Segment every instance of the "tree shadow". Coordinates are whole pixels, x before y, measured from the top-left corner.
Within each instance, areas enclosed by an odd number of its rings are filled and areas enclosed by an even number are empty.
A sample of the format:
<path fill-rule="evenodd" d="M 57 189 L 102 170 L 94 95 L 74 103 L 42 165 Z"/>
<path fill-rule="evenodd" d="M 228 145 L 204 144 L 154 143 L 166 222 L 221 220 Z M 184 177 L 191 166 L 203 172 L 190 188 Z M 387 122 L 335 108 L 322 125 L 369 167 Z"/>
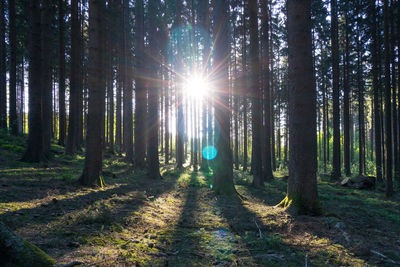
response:
<path fill-rule="evenodd" d="M 198 204 L 199 190 L 201 190 L 200 185 L 198 185 L 198 173 L 191 173 L 189 182 L 184 190 L 186 190 L 185 195 L 185 202 L 175 228 L 170 233 L 166 233 L 166 237 L 171 240 L 171 243 L 166 261 L 168 265 L 177 266 L 177 265 L 186 266 L 192 265 L 196 263 L 200 264 L 204 263 L 204 254 L 201 250 L 200 245 L 202 232 L 201 227 L 198 222 L 198 218 L 197 217 L 199 205 Z"/>

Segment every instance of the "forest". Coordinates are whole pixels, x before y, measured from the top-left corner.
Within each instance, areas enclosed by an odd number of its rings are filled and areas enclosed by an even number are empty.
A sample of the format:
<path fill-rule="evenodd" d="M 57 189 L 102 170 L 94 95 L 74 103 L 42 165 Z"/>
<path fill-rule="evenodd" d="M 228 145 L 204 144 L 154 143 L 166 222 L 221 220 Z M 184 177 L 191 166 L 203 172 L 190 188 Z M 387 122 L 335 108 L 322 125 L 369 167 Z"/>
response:
<path fill-rule="evenodd" d="M 0 0 L 0 266 L 359 266 L 400 266 L 400 0 L 26 0 Z"/>

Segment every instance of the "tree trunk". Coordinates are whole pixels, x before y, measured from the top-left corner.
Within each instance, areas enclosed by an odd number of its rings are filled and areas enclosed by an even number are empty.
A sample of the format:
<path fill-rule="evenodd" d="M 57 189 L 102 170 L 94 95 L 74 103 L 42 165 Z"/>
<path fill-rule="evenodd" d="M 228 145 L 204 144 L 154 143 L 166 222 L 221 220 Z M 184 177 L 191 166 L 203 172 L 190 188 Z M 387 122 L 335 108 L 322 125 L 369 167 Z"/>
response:
<path fill-rule="evenodd" d="M 332 168 L 333 166 L 332 175 L 333 180 L 340 179 L 341 175 L 340 152 L 340 122 L 339 97 L 340 93 L 339 84 L 339 79 L 340 75 L 339 70 L 339 54 L 338 31 L 338 23 L 337 4 L 337 0 L 331 0 L 331 19 L 332 17 L 331 26 L 332 55 L 332 78 L 333 100 L 333 155 Z"/>
<path fill-rule="evenodd" d="M 290 152 L 289 169 L 288 193 L 286 198 L 281 203 L 282 206 L 293 206 L 295 213 L 319 213 L 319 209 L 316 174 L 317 171 L 316 160 L 316 93 L 313 72 L 311 30 L 311 0 L 298 1 L 296 0 L 288 0 L 287 5 L 288 19 L 287 23 L 288 31 L 289 95 L 289 106 Z"/>
<path fill-rule="evenodd" d="M 270 86 L 270 73 L 269 69 L 270 57 L 270 50 L 269 27 L 269 21 L 268 6 L 266 0 L 262 0 L 261 3 L 261 13 L 263 24 L 262 22 L 261 30 L 262 42 L 261 40 L 262 48 L 263 62 L 265 62 L 262 67 L 263 79 L 262 87 L 264 94 L 263 100 L 264 126 L 263 128 L 264 134 L 262 138 L 262 156 L 263 164 L 262 177 L 263 181 L 270 181 L 273 177 L 272 171 L 271 152 L 271 132 L 273 131 L 273 127 L 271 130 L 271 104 L 272 100 Z"/>
<path fill-rule="evenodd" d="M 79 42 L 80 30 L 78 15 L 78 0 L 71 0 L 71 45 L 70 74 L 70 90 L 69 113 L 68 132 L 66 150 L 66 154 L 74 154 L 78 146 L 78 138 L 79 104 L 79 83 L 80 75 L 79 71 L 80 67 L 80 58 L 79 54 L 80 46 Z"/>
<path fill-rule="evenodd" d="M 371 10 L 373 21 L 371 25 L 372 29 L 372 48 L 371 46 L 372 54 L 372 69 L 373 81 L 372 80 L 373 89 L 374 112 L 375 148 L 376 175 L 378 182 L 383 182 L 382 175 L 382 163 L 381 140 L 382 140 L 381 135 L 381 122 L 380 117 L 381 109 L 379 96 L 381 91 L 378 74 L 378 70 L 379 66 L 378 61 L 377 43 L 376 20 L 376 8 L 375 4 L 376 0 L 371 0 Z"/>
<path fill-rule="evenodd" d="M 247 56 L 246 58 L 247 52 L 246 50 L 247 44 L 246 38 L 247 34 L 246 29 L 247 29 L 246 25 L 247 9 L 245 0 L 243 0 L 243 12 L 242 16 L 243 26 L 243 32 L 242 55 L 242 93 L 243 97 L 242 101 L 243 107 L 243 132 L 244 130 L 243 139 L 243 152 L 244 156 L 243 161 L 243 171 L 247 171 L 248 157 L 248 134 L 247 101 L 248 94 L 247 79 Z"/>
<path fill-rule="evenodd" d="M 218 32 L 215 41 L 215 66 L 219 69 L 213 74 L 219 78 L 214 80 L 218 81 L 215 85 L 218 90 L 214 104 L 216 122 L 220 127 L 220 134 L 216 144 L 217 154 L 215 159 L 216 163 L 216 172 L 214 176 L 214 189 L 217 194 L 224 194 L 231 195 L 236 193 L 233 182 L 233 170 L 232 153 L 230 145 L 230 112 L 227 108 L 229 104 L 228 90 L 229 90 L 228 62 L 226 60 L 229 56 L 229 24 L 228 13 L 229 5 L 227 0 L 215 1 L 214 12 L 215 23 L 214 26 L 214 33 Z"/>
<path fill-rule="evenodd" d="M 0 1 L 0 128 L 7 129 L 7 111 L 6 109 L 7 105 L 6 72 L 7 72 L 6 65 L 6 41 L 5 36 L 6 30 L 5 7 L 5 1 Z"/>
<path fill-rule="evenodd" d="M 386 162 L 386 196 L 389 197 L 393 195 L 392 170 L 392 129 L 391 98 L 390 63 L 389 31 L 389 21 L 388 0 L 384 0 L 384 45 L 385 75 L 385 121 L 386 125 L 385 126 Z"/>
<path fill-rule="evenodd" d="M 66 129 L 66 122 L 65 101 L 65 67 L 66 69 L 65 62 L 65 44 L 64 40 L 65 30 L 65 23 L 64 21 L 65 17 L 64 4 L 65 6 L 64 0 L 58 0 L 58 5 L 59 11 L 58 15 L 59 31 L 59 77 L 58 81 L 59 85 L 59 99 L 58 97 L 59 103 L 59 145 L 65 145 Z"/>
<path fill-rule="evenodd" d="M 43 152 L 47 157 L 50 152 L 51 133 L 52 111 L 52 71 L 51 66 L 52 42 L 51 23 L 53 11 L 52 5 L 53 5 L 51 0 L 43 0 L 42 3 L 42 39 L 41 37 L 42 45 L 42 65 L 41 72 L 42 100 L 42 120 L 43 126 L 42 130 L 43 142 Z"/>
<path fill-rule="evenodd" d="M 183 96 L 182 87 L 181 89 L 178 81 L 178 84 L 176 87 L 177 107 L 177 125 L 176 148 L 176 156 L 177 168 L 180 169 L 183 167 L 184 159 L 184 147 L 185 129 L 183 111 Z M 182 3 L 178 0 L 176 3 L 176 11 L 175 16 L 174 27 L 177 28 L 181 26 L 182 7 Z M 181 65 L 183 63 L 179 54 L 178 58 L 176 63 L 178 72 L 178 75 L 175 75 L 176 79 L 179 81 L 181 79 L 179 77 Z M 181 47 L 181 39 L 180 32 L 178 29 L 177 34 L 177 46 L 178 52 Z"/>
<path fill-rule="evenodd" d="M 43 150 L 42 127 L 42 105 L 41 101 L 42 97 L 41 80 L 41 26 L 40 17 L 40 0 L 32 0 L 30 3 L 30 24 L 29 69 L 29 106 L 28 125 L 29 133 L 27 145 L 27 149 L 22 159 L 24 162 L 38 162 L 43 159 Z"/>
<path fill-rule="evenodd" d="M 261 95 L 259 73 L 260 66 L 259 61 L 259 49 L 258 26 L 258 8 L 256 0 L 249 0 L 250 36 L 250 86 L 252 102 L 252 161 L 254 165 L 252 166 L 253 178 L 253 186 L 258 187 L 264 187 L 264 182 L 262 170 L 262 151 L 260 146 L 262 143 L 261 141 L 262 117 Z"/>
<path fill-rule="evenodd" d="M 128 0 L 123 0 L 123 49 L 124 59 L 122 73 L 123 77 L 123 140 L 124 150 L 126 153 L 126 160 L 130 162 L 133 160 L 133 117 L 132 110 L 133 112 L 132 95 L 133 90 L 132 85 L 132 78 L 131 74 L 132 72 L 131 63 L 132 65 L 131 56 L 131 45 L 130 34 L 129 11 L 129 5 Z"/>
<path fill-rule="evenodd" d="M 351 176 L 350 151 L 350 89 L 349 80 L 350 54 L 349 56 L 350 50 L 350 46 L 348 29 L 347 20 L 348 22 L 347 13 L 345 15 L 345 44 L 344 67 L 343 80 L 344 98 L 343 102 L 344 102 L 343 110 L 344 146 L 344 161 L 345 173 L 347 177 Z"/>
<path fill-rule="evenodd" d="M 52 258 L 39 248 L 31 243 L 25 240 L 18 236 L 9 229 L 2 223 L 0 221 L 0 254 L 2 261 L 2 266 L 26 266 L 39 267 L 54 266 L 56 262 Z"/>
<path fill-rule="evenodd" d="M 11 129 L 11 134 L 17 135 L 18 133 L 17 117 L 16 96 L 16 54 L 17 50 L 16 29 L 16 17 L 15 4 L 15 0 L 8 0 L 9 10 L 9 36 L 10 54 L 9 65 L 10 63 L 9 76 L 9 125 Z"/>
<path fill-rule="evenodd" d="M 144 50 L 144 13 L 143 0 L 138 0 L 136 3 L 136 45 L 135 49 L 136 61 L 136 75 L 135 88 L 136 92 L 135 97 L 135 118 L 141 118 L 139 119 L 135 119 L 134 138 L 135 139 L 134 146 L 134 160 L 135 168 L 142 169 L 145 167 L 146 141 L 146 120 L 147 98 L 147 91 L 144 79 L 145 75 L 144 70 L 145 65 Z"/>
<path fill-rule="evenodd" d="M 159 0 L 149 0 L 150 23 L 151 23 L 149 30 L 149 51 L 148 55 L 152 55 L 151 57 L 147 57 L 146 61 L 148 65 L 150 79 L 148 93 L 148 135 L 147 139 L 148 143 L 147 145 L 148 153 L 147 151 L 148 159 L 148 171 L 150 178 L 155 179 L 160 178 L 158 147 L 158 132 L 160 124 L 159 111 L 159 93 L 160 85 L 158 81 L 157 72 L 158 72 L 160 59 L 159 58 L 160 53 L 159 52 L 157 43 L 161 37 L 157 35 L 156 27 L 157 23 L 156 11 L 159 7 Z"/>
<path fill-rule="evenodd" d="M 103 13 L 105 8 L 105 4 L 104 0 L 89 0 L 89 51 L 88 74 L 88 87 L 89 91 L 87 132 L 86 141 L 86 153 L 84 170 L 80 180 L 80 184 L 87 186 L 103 185 L 102 175 L 102 148 L 103 136 L 102 127 L 99 127 L 99 123 L 104 123 L 105 88 L 104 69 L 104 30 Z"/>

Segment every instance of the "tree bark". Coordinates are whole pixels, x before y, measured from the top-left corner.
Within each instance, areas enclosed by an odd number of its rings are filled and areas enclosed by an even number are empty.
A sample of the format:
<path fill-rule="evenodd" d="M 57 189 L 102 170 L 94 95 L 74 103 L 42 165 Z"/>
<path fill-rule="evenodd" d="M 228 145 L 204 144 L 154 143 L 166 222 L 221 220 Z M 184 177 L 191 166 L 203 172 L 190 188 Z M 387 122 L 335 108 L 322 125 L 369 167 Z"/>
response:
<path fill-rule="evenodd" d="M 102 148 L 103 136 L 102 127 L 99 127 L 99 123 L 104 123 L 105 88 L 104 69 L 104 59 L 103 55 L 104 51 L 104 19 L 102 15 L 105 8 L 105 4 L 104 0 L 89 0 L 89 51 L 88 74 L 88 87 L 89 91 L 87 132 L 86 141 L 86 151 L 85 164 L 82 176 L 80 178 L 80 184 L 87 186 L 103 186 L 102 171 Z"/>
<path fill-rule="evenodd" d="M 317 170 L 316 159 L 316 92 L 313 74 L 312 52 L 311 29 L 311 0 L 298 1 L 296 0 L 288 0 L 287 5 L 288 19 L 287 23 L 288 31 L 289 95 L 289 106 L 290 152 L 289 169 L 288 193 L 286 198 L 281 203 L 282 206 L 290 206 L 294 207 L 294 212 L 299 213 L 319 213 L 319 207 L 316 174 Z"/>
<path fill-rule="evenodd" d="M 41 31 L 42 37 L 41 39 L 42 43 L 42 65 L 41 72 L 42 100 L 42 118 L 43 126 L 42 130 L 43 142 L 43 151 L 46 156 L 48 156 L 50 152 L 50 148 L 52 127 L 52 73 L 51 64 L 52 44 L 53 40 L 51 30 L 52 32 L 51 25 L 52 15 L 54 12 L 52 8 L 53 4 L 51 0 L 43 0 L 42 3 L 42 33 Z"/>
<path fill-rule="evenodd" d="M 133 90 L 132 85 L 131 50 L 130 30 L 129 15 L 129 5 L 128 0 L 123 0 L 123 43 L 124 43 L 123 47 L 124 59 L 122 73 L 123 77 L 123 138 L 124 150 L 126 154 L 126 160 L 130 162 L 133 160 L 133 111 L 132 96 Z"/>
<path fill-rule="evenodd" d="M 332 52 L 332 78 L 333 100 L 333 155 L 332 168 L 333 166 L 332 175 L 332 179 L 340 179 L 341 175 L 340 152 L 340 118 L 339 97 L 340 93 L 339 84 L 339 79 L 340 75 L 339 70 L 339 54 L 338 31 L 338 23 L 337 4 L 337 0 L 331 0 L 331 19 L 331 30 Z"/>
<path fill-rule="evenodd" d="M 64 39 L 65 31 L 65 21 L 64 23 L 65 16 L 65 12 L 64 8 L 65 2 L 62 0 L 58 0 L 58 5 L 59 11 L 58 9 L 59 37 L 59 70 L 58 74 L 59 74 L 58 80 L 59 86 L 59 129 L 59 145 L 65 145 L 66 129 L 66 121 L 65 100 L 65 67 L 66 69 L 65 62 L 65 43 Z"/>
<path fill-rule="evenodd" d="M 160 124 L 159 111 L 159 94 L 160 86 L 157 75 L 158 72 L 160 59 L 159 58 L 160 54 L 157 43 L 160 38 L 157 33 L 157 20 L 156 11 L 159 7 L 159 0 L 149 0 L 150 25 L 149 32 L 149 51 L 148 55 L 153 55 L 145 60 L 149 66 L 149 75 L 150 79 L 148 93 L 148 142 L 147 146 L 148 152 L 148 171 L 150 178 L 155 179 L 160 178 L 158 147 L 158 132 Z"/>
<path fill-rule="evenodd" d="M 259 44 L 258 31 L 257 0 L 250 0 L 249 2 L 250 44 L 250 85 L 252 104 L 252 158 L 253 186 L 258 187 L 264 187 L 264 182 L 262 170 L 262 164 L 261 137 L 262 121 L 261 96 L 259 74 L 259 70 L 260 66 L 259 61 Z"/>
<path fill-rule="evenodd" d="M 380 86 L 378 72 L 379 65 L 378 62 L 378 55 L 377 48 L 378 48 L 376 24 L 376 5 L 375 7 L 376 0 L 371 0 L 371 10 L 373 21 L 371 26 L 372 32 L 372 43 L 371 47 L 372 53 L 372 59 L 373 91 L 374 111 L 375 149 L 376 174 L 378 182 L 383 182 L 382 175 L 382 166 L 381 137 L 381 122 L 380 117 L 381 111 L 380 100 L 379 98 L 381 89 Z"/>
<path fill-rule="evenodd" d="M 7 108 L 6 75 L 7 70 L 6 67 L 6 41 L 5 36 L 6 30 L 5 7 L 5 1 L 0 1 L 0 128 L 7 128 L 7 113 L 6 106 Z"/>
<path fill-rule="evenodd" d="M 66 150 L 66 154 L 74 154 L 78 147 L 78 141 L 79 103 L 79 83 L 80 75 L 79 71 L 80 67 L 80 58 L 79 54 L 80 46 L 79 42 L 80 30 L 78 15 L 78 0 L 71 0 L 71 45 L 70 74 L 70 88 L 69 113 L 68 130 Z"/>
<path fill-rule="evenodd" d="M 270 69 L 269 71 L 270 56 L 269 21 L 268 6 L 266 0 L 260 2 L 261 8 L 262 23 L 261 30 L 262 42 L 261 40 L 263 60 L 264 64 L 262 65 L 263 79 L 262 87 L 264 95 L 263 100 L 263 104 L 264 116 L 263 120 L 264 124 L 263 130 L 264 134 L 262 141 L 263 146 L 262 157 L 263 162 L 262 179 L 267 182 L 273 178 L 271 156 L 271 132 L 273 131 L 273 127 L 271 130 L 271 103 L 272 101 L 270 83 Z"/>
<path fill-rule="evenodd" d="M 138 0 L 136 3 L 136 45 L 135 49 L 136 63 L 136 72 L 135 91 L 136 89 L 135 98 L 135 117 L 134 140 L 135 138 L 134 147 L 134 160 L 135 168 L 141 169 L 145 168 L 146 144 L 146 127 L 147 91 L 144 79 L 142 78 L 145 76 L 144 69 L 145 64 L 144 51 L 144 13 L 143 0 Z"/>
<path fill-rule="evenodd" d="M 30 3 L 30 25 L 29 66 L 29 107 L 28 124 L 29 134 L 27 144 L 27 149 L 22 159 L 24 162 L 38 162 L 43 159 L 43 150 L 42 127 L 42 105 L 41 101 L 42 97 L 41 80 L 41 27 L 40 0 L 32 0 Z"/>
<path fill-rule="evenodd" d="M 217 81 L 215 85 L 218 90 L 214 104 L 216 123 L 220 126 L 220 131 L 216 146 L 217 150 L 215 175 L 214 176 L 214 189 L 217 194 L 221 194 L 232 195 L 236 193 L 233 182 L 233 166 L 232 153 L 230 145 L 230 111 L 227 107 L 229 106 L 229 99 L 228 95 L 229 87 L 228 64 L 227 60 L 229 57 L 229 24 L 228 13 L 229 5 L 227 0 L 215 1 L 214 12 L 214 33 L 218 33 L 215 40 L 215 64 L 214 66 L 218 68 L 214 75 L 219 78 L 214 80 Z"/>
<path fill-rule="evenodd" d="M 392 125 L 391 102 L 391 97 L 390 62 L 390 57 L 389 34 L 389 19 L 388 0 L 384 0 L 384 44 L 385 76 L 385 135 L 385 139 L 386 149 L 385 147 L 386 155 L 386 196 L 389 197 L 393 195 L 392 170 Z"/>

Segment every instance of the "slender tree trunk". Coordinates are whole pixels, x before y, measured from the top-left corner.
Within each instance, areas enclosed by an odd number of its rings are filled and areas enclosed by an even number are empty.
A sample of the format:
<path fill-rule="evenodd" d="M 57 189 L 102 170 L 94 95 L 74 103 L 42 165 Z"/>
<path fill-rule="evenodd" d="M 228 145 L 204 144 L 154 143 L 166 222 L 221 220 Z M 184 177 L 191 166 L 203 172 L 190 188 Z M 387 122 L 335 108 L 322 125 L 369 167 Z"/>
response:
<path fill-rule="evenodd" d="M 243 171 L 247 171 L 248 157 L 248 132 L 247 103 L 248 92 L 247 81 L 247 56 L 246 58 L 247 53 L 246 49 L 247 45 L 247 33 L 246 29 L 247 29 L 246 25 L 247 9 L 246 2 L 247 1 L 243 0 L 243 13 L 242 17 L 243 25 L 243 33 L 242 56 L 242 72 L 243 70 L 242 79 L 242 90 L 243 100 L 242 98 L 243 106 L 243 121 L 244 127 L 243 132 L 244 130 L 243 139 L 243 152 L 244 156 L 243 163 Z"/>
<path fill-rule="evenodd" d="M 392 114 L 393 144 L 393 160 L 395 172 L 395 179 L 398 180 L 400 179 L 400 166 L 398 146 L 398 130 L 399 132 L 397 121 L 397 95 L 396 88 L 397 90 L 396 83 L 396 66 L 395 62 L 396 54 L 395 48 L 396 44 L 395 45 L 396 40 L 394 30 L 395 27 L 394 22 L 394 15 L 393 11 L 395 8 L 394 0 L 390 0 L 390 33 L 391 39 L 390 37 L 391 61 L 391 66 L 392 66 L 391 70 L 392 92 Z"/>
<path fill-rule="evenodd" d="M 11 129 L 11 134 L 18 135 L 17 115 L 16 94 L 17 94 L 16 89 L 17 91 L 16 84 L 16 54 L 17 50 L 16 29 L 16 19 L 15 0 L 8 0 L 9 14 L 9 42 L 10 48 L 9 71 L 9 125 Z"/>
<path fill-rule="evenodd" d="M 65 145 L 66 129 L 66 123 L 65 100 L 65 67 L 66 69 L 65 62 L 65 44 L 64 40 L 65 30 L 65 23 L 64 21 L 65 17 L 64 4 L 65 6 L 64 0 L 58 0 L 58 5 L 59 11 L 58 9 L 59 41 L 59 70 L 58 74 L 59 74 L 58 80 L 59 88 L 59 99 L 58 97 L 59 103 L 59 145 Z"/>
<path fill-rule="evenodd" d="M 261 134 L 260 129 L 262 129 L 262 115 L 261 96 L 259 74 L 259 70 L 260 66 L 259 61 L 259 44 L 258 31 L 257 0 L 249 0 L 250 36 L 250 76 L 250 86 L 252 102 L 252 158 L 253 186 L 260 187 L 264 187 L 264 182 L 262 170 L 262 151 L 260 146 L 261 144 Z"/>
<path fill-rule="evenodd" d="M 344 67 L 343 80 L 344 98 L 343 102 L 344 102 L 343 110 L 344 142 L 344 162 L 345 172 L 346 176 L 351 176 L 350 153 L 350 96 L 349 73 L 350 57 L 349 53 L 350 48 L 348 28 L 347 22 L 348 20 L 346 12 L 345 19 L 345 23 L 344 27 L 345 35 L 345 51 L 344 60 L 345 58 Z"/>
<path fill-rule="evenodd" d="M 149 32 L 149 50 L 148 55 L 152 55 L 152 57 L 147 57 L 146 61 L 149 66 L 149 75 L 151 82 L 149 82 L 148 97 L 148 142 L 147 146 L 148 152 L 147 151 L 148 159 L 148 171 L 150 178 L 155 179 L 160 178 L 158 147 L 158 132 L 160 124 L 159 111 L 159 95 L 160 85 L 158 81 L 159 58 L 160 52 L 159 54 L 157 42 L 159 41 L 160 36 L 157 35 L 156 28 L 157 23 L 156 10 L 161 7 L 159 0 L 149 0 L 150 25 Z"/>
<path fill-rule="evenodd" d="M 180 88 L 178 75 L 175 75 L 178 81 L 178 85 L 176 85 L 177 109 L 177 125 L 176 148 L 176 156 L 177 168 L 180 169 L 183 167 L 184 159 L 184 146 L 185 130 L 183 112 L 183 95 L 182 88 Z M 176 29 L 181 23 L 182 2 L 178 1 L 175 8 L 176 8 L 174 25 Z M 182 65 L 181 59 L 181 55 L 177 55 L 178 58 L 176 64 L 178 72 L 180 74 L 181 63 Z M 177 48 L 179 52 L 181 46 L 181 42 L 180 38 L 181 38 L 179 30 L 178 29 L 177 40 Z"/>
<path fill-rule="evenodd" d="M 382 175 L 382 164 L 381 139 L 382 141 L 381 134 L 381 115 L 380 117 L 381 109 L 379 96 L 379 92 L 381 91 L 378 74 L 378 70 L 379 66 L 378 61 L 378 54 L 377 50 L 378 46 L 377 38 L 376 21 L 376 5 L 375 7 L 376 0 L 371 0 L 371 9 L 372 13 L 373 21 L 371 25 L 372 29 L 372 70 L 373 80 L 374 112 L 375 139 L 375 151 L 376 173 L 376 177 L 379 182 L 383 182 Z"/>
<path fill-rule="evenodd" d="M 268 7 L 266 0 L 262 0 L 261 3 L 261 14 L 263 23 L 261 27 L 262 34 L 261 32 L 262 39 L 261 43 L 264 51 L 262 51 L 263 58 L 263 62 L 265 62 L 262 67 L 264 77 L 263 81 L 262 88 L 264 92 L 263 102 L 264 118 L 264 135 L 262 139 L 263 149 L 262 154 L 263 164 L 263 169 L 262 174 L 264 181 L 270 181 L 273 177 L 272 171 L 271 154 L 271 131 L 273 131 L 273 127 L 271 130 L 271 104 L 272 100 L 270 86 L 270 73 L 269 69 L 270 57 L 269 22 Z"/>
<path fill-rule="evenodd" d="M 340 93 L 339 84 L 339 80 L 340 76 L 339 69 L 339 54 L 338 31 L 338 23 L 337 4 L 337 0 L 331 0 L 331 19 L 331 29 L 332 51 L 332 78 L 333 100 L 333 156 L 332 167 L 333 165 L 332 178 L 335 179 L 340 179 L 341 175 L 340 152 L 340 112 L 339 105 L 340 107 L 339 98 Z"/>
<path fill-rule="evenodd" d="M 133 90 L 132 85 L 132 79 L 131 72 L 132 74 L 131 61 L 131 46 L 130 35 L 129 12 L 129 5 L 128 0 L 123 0 L 123 47 L 124 59 L 122 73 L 123 77 L 123 138 L 124 150 L 126 153 L 126 160 L 130 162 L 133 160 L 133 113 L 132 94 Z"/>
<path fill-rule="evenodd" d="M 42 114 L 43 126 L 42 130 L 43 140 L 43 151 L 46 156 L 50 153 L 51 132 L 52 110 L 52 89 L 51 66 L 51 56 L 52 42 L 51 23 L 53 11 L 52 5 L 52 1 L 48 0 L 44 0 L 42 3 L 42 39 L 41 37 L 42 45 L 42 64 L 41 75 L 42 83 L 41 81 L 42 91 Z"/>
<path fill-rule="evenodd" d="M 82 176 L 80 178 L 80 184 L 88 186 L 103 186 L 103 181 L 101 176 L 102 172 L 102 144 L 104 135 L 99 124 L 104 122 L 105 89 L 104 66 L 104 29 L 104 22 L 103 13 L 105 9 L 105 4 L 104 0 L 89 0 L 89 52 L 88 75 L 89 101 L 88 99 L 88 115 L 86 145 L 86 151 L 85 164 Z"/>
<path fill-rule="evenodd" d="M 6 109 L 7 105 L 6 72 L 7 72 L 6 65 L 6 41 L 5 36 L 6 30 L 5 7 L 5 1 L 0 1 L 0 128 L 7 128 L 7 111 Z"/>
<path fill-rule="evenodd" d="M 29 5 L 30 15 L 30 20 L 29 65 L 29 108 L 28 123 L 29 133 L 27 145 L 27 149 L 22 159 L 24 162 L 38 162 L 43 159 L 43 149 L 42 126 L 42 108 L 41 97 L 42 93 L 41 84 L 41 27 L 40 0 L 31 0 Z"/>
<path fill-rule="evenodd" d="M 216 121 L 220 127 L 220 134 L 216 144 L 217 154 L 215 161 L 216 161 L 216 172 L 214 176 L 214 188 L 217 194 L 226 194 L 231 195 L 236 193 L 233 182 L 233 169 L 232 152 L 230 146 L 230 113 L 228 109 L 229 103 L 228 91 L 229 89 L 228 63 L 226 60 L 229 56 L 229 40 L 228 13 L 229 5 L 227 0 L 214 1 L 214 33 L 218 32 L 215 41 L 215 55 L 214 59 L 216 63 L 214 66 L 218 67 L 218 71 L 213 75 L 216 75 L 218 81 L 215 85 L 219 92 L 215 95 L 216 99 L 214 103 Z"/>
<path fill-rule="evenodd" d="M 391 102 L 391 92 L 390 69 L 390 58 L 389 35 L 389 19 L 388 0 L 384 0 L 384 47 L 385 55 L 384 53 L 385 67 L 385 121 L 386 125 L 385 126 L 386 162 L 386 196 L 389 197 L 393 195 L 392 170 L 392 125 Z"/>
<path fill-rule="evenodd" d="M 288 193 L 286 198 L 280 204 L 284 206 L 292 205 L 296 213 L 315 213 L 319 212 L 316 172 L 317 172 L 316 159 L 316 93 L 313 73 L 312 52 L 311 29 L 311 0 L 306 0 L 302 1 L 288 0 L 287 5 L 288 18 L 287 25 L 288 29 L 289 79 L 289 111 L 290 147 L 289 151 L 290 155 L 289 168 Z"/>
<path fill-rule="evenodd" d="M 143 0 L 138 0 L 136 3 L 136 27 L 135 54 L 136 58 L 135 89 L 136 90 L 135 97 L 135 118 L 141 118 L 139 119 L 135 119 L 134 136 L 135 141 L 134 144 L 134 160 L 135 168 L 142 169 L 145 167 L 146 143 L 146 126 L 147 92 L 145 85 L 145 82 L 143 78 L 145 76 L 144 69 L 146 63 L 144 56 L 144 13 Z"/>
<path fill-rule="evenodd" d="M 67 138 L 66 153 L 69 154 L 74 154 L 78 146 L 78 135 L 79 107 L 79 80 L 81 77 L 79 72 L 80 66 L 79 52 L 80 48 L 79 40 L 78 36 L 80 36 L 80 31 L 78 15 L 78 0 L 71 0 L 71 45 L 70 74 L 70 91 L 68 132 Z"/>

